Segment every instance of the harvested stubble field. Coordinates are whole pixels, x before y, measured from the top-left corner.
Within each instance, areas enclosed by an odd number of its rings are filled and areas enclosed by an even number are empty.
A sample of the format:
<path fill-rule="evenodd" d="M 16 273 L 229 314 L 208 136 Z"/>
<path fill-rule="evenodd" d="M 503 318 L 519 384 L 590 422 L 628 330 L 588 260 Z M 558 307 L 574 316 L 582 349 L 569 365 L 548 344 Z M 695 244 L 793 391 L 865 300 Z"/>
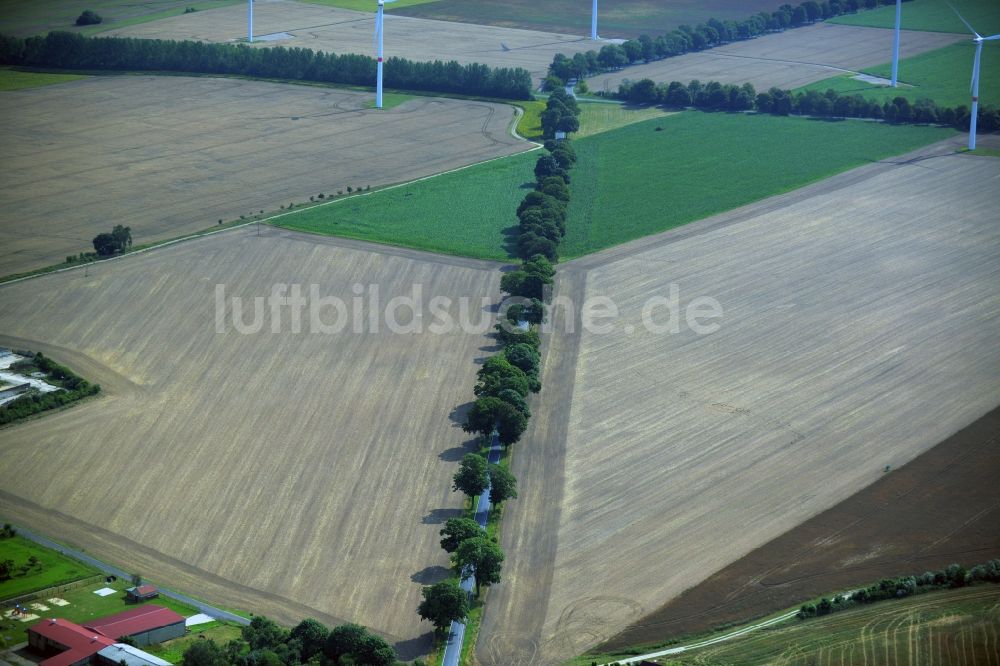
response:
<path fill-rule="evenodd" d="M 495 67 L 521 67 L 528 70 L 537 81 L 543 78 L 555 54 L 560 52 L 569 56 L 601 46 L 587 38 L 571 35 L 419 19 L 387 13 L 385 20 L 385 58 L 397 56 L 417 61 L 456 60 L 461 63 L 480 63 Z M 288 33 L 291 39 L 255 40 L 257 47 L 282 46 L 292 48 L 308 48 L 322 51 L 373 55 L 374 14 L 286 0 L 255 4 L 254 21 L 254 36 Z M 208 42 L 225 42 L 246 38 L 246 7 L 234 6 L 211 11 L 194 13 L 114 31 L 106 34 L 157 39 L 189 39 Z"/>
<path fill-rule="evenodd" d="M 696 53 L 691 53 L 592 77 L 587 80 L 592 90 L 616 91 L 621 81 L 648 78 L 658 82 L 680 81 L 684 83 L 694 80 L 741 84 L 749 82 L 761 91 L 774 87 L 791 89 L 840 74 L 885 62 L 892 54 L 892 32 L 879 29 L 818 23 L 814 25 L 763 36 L 753 40 L 738 42 Z M 925 32 L 905 32 L 901 39 L 901 57 L 909 57 L 963 40 L 962 35 Z"/>
<path fill-rule="evenodd" d="M 969 567 L 1000 555 L 1000 503 L 996 495 L 996 470 L 1000 468 L 1000 407 L 898 469 L 893 469 L 870 486 L 741 558 L 639 621 L 600 648 L 610 650 L 655 643 L 686 634 L 702 632 L 788 608 L 814 598 L 867 585 L 882 578 L 939 570 L 956 561 Z"/>
<path fill-rule="evenodd" d="M 320 87 L 213 78 L 136 76 L 107 76 L 0 94 L 0 142 L 5 146 L 5 167 L 0 190 L 0 274 L 7 275 L 61 262 L 66 256 L 92 250 L 91 238 L 119 223 L 130 227 L 136 245 L 205 229 L 225 220 L 307 201 L 309 197 L 354 188 L 395 183 L 527 149 L 531 145 L 510 135 L 513 108 L 486 102 L 420 98 L 381 112 L 366 108 L 370 94 Z"/>
<path fill-rule="evenodd" d="M 591 3 L 575 0 L 475 0 L 439 0 L 403 9 L 391 6 L 392 13 L 423 18 L 561 32 L 589 35 L 591 26 Z M 743 20 L 760 11 L 772 11 L 777 8 L 773 0 L 673 0 L 669 2 L 651 2 L 647 0 L 601 0 L 599 4 L 599 35 L 604 38 L 628 38 L 646 34 L 654 36 L 668 32 L 683 24 L 696 25 L 712 18 L 737 21 Z"/>
<path fill-rule="evenodd" d="M 57 30 L 92 34 L 113 28 L 169 17 L 183 13 L 188 6 L 200 11 L 238 3 L 241 0 L 160 0 L 138 3 L 128 0 L 88 0 L 85 4 L 77 0 L 0 0 L 0 33 L 25 37 Z M 90 9 L 101 15 L 102 23 L 95 25 L 78 27 L 74 23 L 84 9 Z"/>
<path fill-rule="evenodd" d="M 877 480 L 885 465 L 900 466 L 1000 403 L 1000 346 L 995 345 L 1000 299 L 992 287 L 1000 277 L 1000 233 L 993 222 L 1000 161 L 952 154 L 959 142 L 953 140 L 899 159 L 870 165 L 757 204 L 564 265 L 556 293 L 580 304 L 585 297 L 609 296 L 621 315 L 610 321 L 612 334 L 551 335 L 538 418 L 512 465 L 525 491 L 507 512 L 504 536 L 509 584 L 492 591 L 478 656 L 485 664 L 554 663 L 601 643 L 707 576 Z M 681 321 L 679 333 L 653 333 L 642 326 L 641 310 L 651 296 L 670 298 L 670 284 L 678 285 L 681 312 L 697 297 L 715 297 L 725 312 L 717 332 L 700 337 Z M 652 316 L 662 326 L 668 316 L 662 305 Z M 556 313 L 556 331 L 564 330 L 565 313 Z"/>
<path fill-rule="evenodd" d="M 496 295 L 500 274 L 491 264 L 334 241 L 266 228 L 261 237 L 245 227 L 104 264 L 0 286 L 0 345 L 40 350 L 105 387 L 98 400 L 3 430 L 4 456 L 0 468 L 0 514 L 162 583 L 217 604 L 265 614 L 287 623 L 311 616 L 331 625 L 346 621 L 361 622 L 388 636 L 407 659 L 429 648 L 431 628 L 415 615 L 422 585 L 446 575 L 447 558 L 437 542 L 441 522 L 461 513 L 462 499 L 450 490 L 450 480 L 467 438 L 448 414 L 467 398 L 472 364 L 492 342 L 481 333 L 431 334 L 430 300 L 437 295 L 456 299 L 443 308 L 457 318 L 462 296 L 471 298 L 469 320 L 491 324 L 481 299 Z M 240 334 L 231 322 L 232 304 L 227 304 L 223 333 L 217 333 L 216 285 L 225 285 L 227 296 L 244 298 L 244 323 L 252 323 L 253 298 L 268 298 L 275 283 L 300 284 L 307 298 L 314 283 L 322 298 L 340 297 L 348 309 L 343 333 L 318 333 L 307 308 L 298 334 L 286 307 L 278 333 L 268 305 L 259 334 Z M 367 317 L 383 312 L 369 300 L 374 284 L 383 306 L 421 286 L 423 334 L 393 334 L 383 321 L 375 332 Z M 337 323 L 335 307 L 327 304 L 320 315 L 328 327 Z M 401 325 L 414 322 L 405 305 L 396 311 Z M 365 288 L 363 307 L 355 305 L 355 283 Z M 365 332 L 353 333 L 358 314 Z"/>

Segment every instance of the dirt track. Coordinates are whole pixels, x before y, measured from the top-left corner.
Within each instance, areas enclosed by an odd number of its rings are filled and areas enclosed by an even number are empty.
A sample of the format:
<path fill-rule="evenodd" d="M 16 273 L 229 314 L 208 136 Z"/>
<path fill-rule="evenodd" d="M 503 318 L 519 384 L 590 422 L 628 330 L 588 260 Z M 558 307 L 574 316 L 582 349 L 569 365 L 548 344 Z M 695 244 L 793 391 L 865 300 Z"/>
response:
<path fill-rule="evenodd" d="M 820 595 L 851 588 L 887 577 L 940 569 L 955 561 L 969 566 L 1000 556 L 1000 500 L 996 492 L 996 470 L 1000 469 L 1000 407 L 902 467 L 887 474 L 866 489 L 741 558 L 640 621 L 601 647 L 610 650 L 657 641 L 770 613 Z"/>
<path fill-rule="evenodd" d="M 468 399 L 474 362 L 493 343 L 481 333 L 393 334 L 383 322 L 374 333 L 367 317 L 419 285 L 423 292 L 422 325 L 428 328 L 437 317 L 426 310 L 432 296 L 469 297 L 472 322 L 484 316 L 481 297 L 495 298 L 500 275 L 494 264 L 301 235 L 268 228 L 259 239 L 252 228 L 235 230 L 118 261 L 0 287 L 0 344 L 40 349 L 105 386 L 101 396 L 69 409 L 1 430 L 6 462 L 0 465 L 0 515 L 213 603 L 269 615 L 289 624 L 309 615 L 332 625 L 344 621 L 361 622 L 388 636 L 407 659 L 427 651 L 431 628 L 415 615 L 421 588 L 446 574 L 447 558 L 438 545 L 440 522 L 460 513 L 461 498 L 450 490 L 450 478 L 468 437 L 447 415 Z M 269 308 L 259 333 L 239 334 L 227 314 L 224 333 L 217 333 L 215 285 L 225 284 L 227 296 L 243 296 L 249 323 L 255 297 L 267 298 L 275 283 L 318 285 L 320 297 L 340 297 L 364 324 L 365 332 L 354 334 L 352 317 L 343 333 L 318 333 L 306 313 L 297 334 L 287 309 L 275 334 Z M 354 307 L 355 283 L 367 290 L 363 308 Z M 381 307 L 371 305 L 371 285 L 378 285 Z M 414 322 L 405 306 L 398 311 L 401 325 Z M 330 326 L 336 315 L 328 306 L 322 318 Z M 445 307 L 455 317 L 460 304 Z"/>
<path fill-rule="evenodd" d="M 616 90 L 622 81 L 649 78 L 658 82 L 679 81 L 683 83 L 696 79 L 704 83 L 710 81 L 739 84 L 750 82 L 759 90 L 766 90 L 773 86 L 790 89 L 859 69 L 882 64 L 891 60 L 892 48 L 892 30 L 821 23 L 702 51 L 591 77 L 588 81 L 592 90 Z M 901 38 L 901 57 L 908 57 L 965 40 L 963 35 L 913 31 L 903 31 Z"/>
<path fill-rule="evenodd" d="M 560 52 L 568 55 L 600 47 L 600 43 L 581 36 L 414 18 L 387 13 L 385 17 L 385 57 L 398 56 L 418 61 L 455 60 L 461 63 L 480 63 L 496 67 L 524 67 L 538 82 L 543 78 L 555 54 Z M 373 55 L 374 14 L 284 0 L 254 4 L 254 36 L 287 33 L 291 38 L 272 41 L 255 40 L 257 47 L 281 46 L 335 52 Z M 246 38 L 247 19 L 244 5 L 185 15 L 110 31 L 105 34 L 158 39 L 189 39 L 211 42 L 224 42 Z"/>
<path fill-rule="evenodd" d="M 4 187 L 0 191 L 0 276 L 61 262 L 68 255 L 92 250 L 91 238 L 119 223 L 130 227 L 137 245 L 200 230 L 260 210 L 271 211 L 322 193 L 404 181 L 526 149 L 531 146 L 508 133 L 514 111 L 508 105 L 422 97 L 381 112 L 364 108 L 371 94 L 323 88 L 228 79 L 178 77 L 108 76 L 34 89 L 0 93 L 0 141 L 5 147 Z"/>
<path fill-rule="evenodd" d="M 552 412 L 548 420 L 568 419 L 568 426 L 540 420 L 513 462 L 522 488 L 544 488 L 512 505 L 503 535 L 510 584 L 492 590 L 483 625 L 484 636 L 517 637 L 505 653 L 503 639 L 482 643 L 477 654 L 484 664 L 555 663 L 605 641 L 701 579 L 880 478 L 884 465 L 900 466 L 992 408 L 1000 397 L 1000 360 L 994 338 L 1000 306 L 991 287 L 998 278 L 992 190 L 981 185 L 1000 178 L 1000 161 L 952 155 L 958 139 L 907 157 L 867 166 L 789 194 L 565 264 L 560 275 L 560 292 L 578 294 L 583 279 L 587 295 L 610 295 L 622 311 L 613 335 L 564 336 L 550 343 L 568 353 L 579 344 L 577 362 L 547 364 L 543 382 L 548 388 L 576 384 L 571 396 L 543 392 L 538 413 Z M 638 327 L 640 303 L 672 282 L 680 284 L 682 305 L 703 294 L 718 299 L 726 312 L 722 328 L 713 335 L 650 335 Z M 558 522 L 556 540 L 539 532 Z M 625 334 L 624 323 L 637 326 L 635 335 Z M 555 563 L 551 579 L 541 571 Z"/>

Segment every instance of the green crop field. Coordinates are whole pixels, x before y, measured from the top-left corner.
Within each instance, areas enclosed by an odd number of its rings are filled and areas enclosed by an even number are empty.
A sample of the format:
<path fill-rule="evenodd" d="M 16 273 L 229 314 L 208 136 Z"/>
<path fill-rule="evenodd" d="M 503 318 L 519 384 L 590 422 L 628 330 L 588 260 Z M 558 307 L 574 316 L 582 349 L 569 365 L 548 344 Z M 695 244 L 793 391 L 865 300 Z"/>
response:
<path fill-rule="evenodd" d="M 158 0 L 154 2 L 137 3 L 130 0 L 88 0 L 84 3 L 78 0 L 0 0 L 0 33 L 24 36 L 47 33 L 51 30 L 67 30 L 89 35 L 112 29 L 160 19 L 182 14 L 188 6 L 200 11 L 236 4 L 243 0 Z M 83 9 L 90 9 L 102 16 L 102 23 L 78 28 L 73 24 Z"/>
<path fill-rule="evenodd" d="M 81 75 L 59 74 L 27 72 L 8 69 L 0 69 L 0 91 L 16 90 L 50 85 L 87 78 Z"/>
<path fill-rule="evenodd" d="M 280 226 L 292 229 L 398 245 L 431 251 L 486 259 L 507 260 L 510 256 L 501 230 L 516 224 L 515 211 L 518 203 L 534 183 L 533 169 L 538 153 L 531 152 L 497 160 L 401 186 L 341 200 L 331 204 L 310 208 L 280 218 L 275 222 Z"/>
<path fill-rule="evenodd" d="M 966 28 L 944 0 L 913 0 L 902 5 L 901 22 L 902 29 L 939 32 L 969 33 Z M 1000 4 L 993 0 L 955 0 L 953 4 L 981 35 L 990 35 L 1000 32 Z M 890 5 L 873 10 L 832 18 L 828 22 L 849 25 L 885 28 L 893 28 L 895 24 L 895 5 Z"/>
<path fill-rule="evenodd" d="M 899 67 L 899 80 L 902 85 L 896 88 L 868 83 L 855 79 L 850 75 L 839 76 L 813 83 L 799 90 L 813 89 L 824 92 L 828 89 L 833 89 L 842 94 L 859 94 L 866 98 L 887 101 L 901 95 L 912 101 L 924 98 L 932 99 L 940 106 L 956 107 L 960 105 L 971 106 L 969 87 L 975 48 L 970 41 L 927 52 L 921 55 L 901 60 Z M 980 93 L 981 103 L 1000 107 L 1000 44 L 988 43 L 983 48 L 980 79 Z M 891 77 L 891 62 L 879 66 L 866 68 L 864 73 L 885 78 Z"/>
<path fill-rule="evenodd" d="M 377 9 L 375 0 L 303 0 L 312 4 L 318 4 L 333 7 L 358 11 L 373 12 Z M 391 11 L 399 8 L 435 2 L 438 0 L 392 0 L 391 4 L 385 5 L 386 11 Z"/>
<path fill-rule="evenodd" d="M 824 121 L 756 115 L 686 112 L 647 120 L 574 141 L 579 161 L 572 173 L 572 198 L 561 256 L 571 258 L 675 227 L 825 178 L 834 174 L 888 156 L 904 153 L 955 134 L 953 130 L 933 127 L 896 126 L 860 121 Z M 504 231 L 516 225 L 515 208 L 532 184 L 536 152 L 498 160 L 429 179 L 303 210 L 274 221 L 285 228 L 486 259 L 506 260 L 512 258 Z"/>
<path fill-rule="evenodd" d="M 578 0 L 483 0 L 440 0 L 407 7 L 399 7 L 402 3 L 393 3 L 392 13 L 425 18 L 541 30 L 572 34 L 589 35 L 591 22 L 591 3 Z M 602 37 L 636 37 L 643 33 L 655 36 L 668 32 L 682 24 L 694 25 L 712 18 L 723 20 L 743 20 L 760 11 L 773 11 L 778 5 L 772 0 L 745 0 L 739 3 L 728 0 L 675 0 L 671 2 L 652 2 L 648 0 L 602 0 L 599 4 L 599 32 Z"/>
<path fill-rule="evenodd" d="M 0 560 L 10 560 L 14 562 L 15 574 L 11 579 L 0 582 L 0 600 L 9 599 L 31 592 L 68 583 L 97 574 L 97 570 L 83 563 L 64 556 L 57 552 L 43 547 L 19 536 L 0 540 Z M 29 560 L 32 556 L 37 559 L 37 564 L 29 566 Z M 27 571 L 18 570 L 26 566 Z"/>
<path fill-rule="evenodd" d="M 575 142 L 579 161 L 574 171 L 567 234 L 561 247 L 562 256 L 571 258 L 665 230 L 814 182 L 842 171 L 895 154 L 901 154 L 952 135 L 953 130 L 855 121 L 836 122 L 754 115 L 686 112 L 629 126 Z"/>

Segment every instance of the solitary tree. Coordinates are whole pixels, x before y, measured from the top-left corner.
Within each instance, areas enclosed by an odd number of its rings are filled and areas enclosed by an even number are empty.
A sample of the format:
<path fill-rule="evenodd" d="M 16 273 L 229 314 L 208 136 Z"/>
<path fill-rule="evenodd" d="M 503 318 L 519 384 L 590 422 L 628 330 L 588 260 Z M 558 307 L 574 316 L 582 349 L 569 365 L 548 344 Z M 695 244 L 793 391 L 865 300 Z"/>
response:
<path fill-rule="evenodd" d="M 472 538 L 484 535 L 484 531 L 475 520 L 468 518 L 452 518 L 447 520 L 444 526 L 439 533 L 442 537 L 440 542 L 441 546 L 446 552 L 451 553 L 455 552 L 462 541 Z"/>
<path fill-rule="evenodd" d="M 495 464 L 491 464 L 488 469 L 488 473 L 490 481 L 490 503 L 497 507 L 507 500 L 517 498 L 516 479 L 512 473 L 505 468 Z"/>
<path fill-rule="evenodd" d="M 82 12 L 76 20 L 75 25 L 80 26 L 99 24 L 102 22 L 102 17 L 94 11 L 87 9 Z"/>
<path fill-rule="evenodd" d="M 476 537 L 462 542 L 453 556 L 455 564 L 464 571 L 471 571 L 475 579 L 477 596 L 479 595 L 481 586 L 489 586 L 500 582 L 500 576 L 504 554 L 498 545 L 486 537 Z"/>
<path fill-rule="evenodd" d="M 100 233 L 92 241 L 96 253 L 101 256 L 109 256 L 114 254 L 116 246 L 112 234 L 108 233 Z"/>
<path fill-rule="evenodd" d="M 423 599 L 418 608 L 418 612 L 421 617 L 433 623 L 439 632 L 445 631 L 450 625 L 452 621 L 464 621 L 470 611 L 468 595 L 454 580 L 447 580 L 436 584 L 430 587 L 425 587 L 422 591 Z"/>
<path fill-rule="evenodd" d="M 116 249 L 120 251 L 132 246 L 131 228 L 121 225 L 116 225 L 113 229 L 111 233 Z"/>
<path fill-rule="evenodd" d="M 461 491 L 471 497 L 477 496 L 484 492 L 488 484 L 487 461 L 483 456 L 471 453 L 464 456 L 459 469 L 454 476 L 453 490 Z"/>

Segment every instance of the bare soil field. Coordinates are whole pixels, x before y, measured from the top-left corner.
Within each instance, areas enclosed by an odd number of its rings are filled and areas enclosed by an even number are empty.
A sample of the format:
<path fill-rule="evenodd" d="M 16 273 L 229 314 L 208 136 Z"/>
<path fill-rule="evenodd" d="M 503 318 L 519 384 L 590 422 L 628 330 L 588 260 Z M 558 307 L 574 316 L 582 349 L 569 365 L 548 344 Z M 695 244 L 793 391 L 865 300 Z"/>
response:
<path fill-rule="evenodd" d="M 891 61 L 893 32 L 880 29 L 819 23 L 814 25 L 734 43 L 697 53 L 692 53 L 593 77 L 588 81 L 592 90 L 616 90 L 622 81 L 649 78 L 658 82 L 680 81 L 684 83 L 694 80 L 741 84 L 749 82 L 761 91 L 774 87 L 791 89 L 836 75 Z M 912 31 L 904 31 L 901 36 L 901 57 L 909 57 L 966 39 L 961 35 Z"/>
<path fill-rule="evenodd" d="M 413 18 L 387 13 L 385 17 L 385 57 L 399 56 L 418 61 L 455 60 L 461 63 L 480 63 L 496 67 L 524 67 L 539 81 L 543 78 L 555 54 L 561 52 L 569 56 L 599 47 L 601 43 L 580 36 Z M 297 47 L 339 53 L 373 54 L 374 14 L 284 0 L 255 3 L 254 20 L 254 36 L 287 33 L 291 38 L 254 42 L 261 48 L 273 46 Z M 104 34 L 159 39 L 187 39 L 210 42 L 224 42 L 246 38 L 247 25 L 246 8 L 242 6 L 231 7 L 194 13 L 111 31 Z"/>
<path fill-rule="evenodd" d="M 604 642 L 707 577 L 879 479 L 885 466 L 899 467 L 1000 404 L 1000 346 L 995 344 L 1000 302 L 992 287 L 1000 277 L 1000 233 L 992 223 L 997 197 L 988 183 L 1000 180 L 1000 160 L 954 154 L 957 138 L 904 157 L 866 166 L 802 189 L 563 265 L 556 293 L 580 303 L 584 297 L 607 296 L 619 310 L 608 334 L 550 335 L 542 396 L 538 419 L 512 464 L 525 491 L 508 512 L 503 536 L 509 584 L 491 590 L 478 655 L 485 664 L 556 663 Z M 672 283 L 678 286 L 681 315 L 696 297 L 714 297 L 725 313 L 716 332 L 700 336 L 681 320 L 679 333 L 655 333 L 644 327 L 641 312 L 651 296 L 669 297 Z M 658 325 L 669 320 L 665 305 L 651 315 Z"/>
<path fill-rule="evenodd" d="M 941 569 L 954 561 L 968 566 L 1000 556 L 1000 502 L 996 490 L 996 472 L 1000 467 L 1000 407 L 853 496 L 746 555 L 641 620 L 599 648 L 611 650 L 658 641 L 764 615 L 831 592 L 846 590 L 888 577 Z"/>
<path fill-rule="evenodd" d="M 0 33 L 25 37 L 38 34 L 44 34 L 52 30 L 60 30 L 90 34 L 119 25 L 135 23 L 181 13 L 188 7 L 203 10 L 235 3 L 240 0 L 155 0 L 148 2 L 137 3 L 130 0 L 89 0 L 84 7 L 78 0 L 46 0 L 39 2 L 32 0 L 0 0 Z M 102 23 L 92 26 L 76 26 L 75 22 L 85 8 L 96 12 L 102 17 Z"/>
<path fill-rule="evenodd" d="M 0 286 L 0 345 L 40 350 L 103 386 L 102 396 L 75 407 L 2 430 L 4 454 L 0 469 L 0 517 L 24 524 L 144 576 L 219 605 L 265 614 L 290 623 L 311 616 L 331 625 L 348 620 L 365 624 L 389 637 L 409 659 L 429 649 L 431 627 L 416 616 L 422 585 L 446 575 L 447 557 L 438 545 L 440 523 L 461 513 L 462 497 L 450 491 L 450 480 L 468 439 L 448 414 L 467 399 L 475 361 L 492 342 L 481 333 L 432 333 L 428 305 L 436 295 L 455 299 L 443 308 L 457 318 L 460 297 L 471 298 L 470 321 L 492 323 L 481 300 L 496 295 L 500 274 L 494 264 L 316 237 L 265 228 L 259 238 L 251 228 L 238 229 L 94 266 Z M 320 298 L 340 298 L 347 307 L 343 332 L 319 332 L 307 306 L 297 331 L 288 307 L 277 319 L 265 301 L 275 284 L 299 284 L 311 304 L 310 285 L 316 284 Z M 404 304 L 395 310 L 398 323 L 423 325 L 423 333 L 393 333 L 380 315 L 394 297 L 410 296 L 415 284 L 423 291 L 418 321 Z M 234 323 L 232 297 L 243 297 L 242 323 L 253 324 L 254 298 L 262 298 L 261 330 L 243 335 Z M 216 285 L 225 287 L 222 333 L 218 332 Z M 320 316 L 326 327 L 337 324 L 336 306 L 326 304 Z M 364 332 L 354 333 L 356 316 Z"/>
<path fill-rule="evenodd" d="M 531 0 L 438 0 L 433 2 L 401 8 L 390 7 L 392 13 L 423 18 L 572 33 L 589 36 L 591 24 L 591 3 L 574 0 L 546 0 L 542 2 Z M 673 0 L 669 2 L 650 2 L 646 0 L 599 0 L 599 33 L 601 37 L 628 38 L 646 34 L 653 36 L 664 34 L 683 24 L 696 25 L 712 18 L 737 21 L 743 20 L 760 11 L 772 11 L 778 7 L 771 0 Z"/>
<path fill-rule="evenodd" d="M 381 112 L 366 108 L 370 94 L 309 86 L 276 84 L 233 79 L 178 77 L 106 76 L 41 88 L 0 92 L 0 142 L 5 146 L 5 165 L 0 192 L 0 275 L 22 272 L 62 261 L 68 255 L 92 250 L 91 238 L 119 223 L 131 227 L 135 244 L 170 238 L 263 210 L 271 211 L 322 193 L 399 182 L 531 148 L 531 144 L 509 135 L 513 107 L 483 102 L 420 98 Z"/>

